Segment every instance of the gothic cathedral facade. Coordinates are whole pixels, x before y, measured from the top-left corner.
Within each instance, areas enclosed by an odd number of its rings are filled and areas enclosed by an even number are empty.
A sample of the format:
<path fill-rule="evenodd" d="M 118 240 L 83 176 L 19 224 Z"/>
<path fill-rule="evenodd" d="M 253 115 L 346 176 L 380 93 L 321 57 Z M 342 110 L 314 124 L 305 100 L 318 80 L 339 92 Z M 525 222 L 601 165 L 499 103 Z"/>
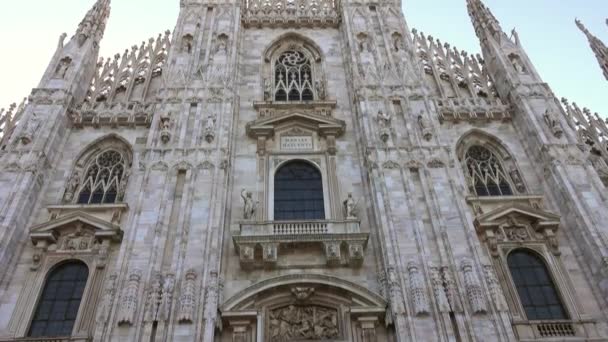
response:
<path fill-rule="evenodd" d="M 182 0 L 176 28 L 112 58 L 98 60 L 98 49 L 110 11 L 110 0 L 98 0 L 70 39 L 64 34 L 39 85 L 22 105 L 0 116 L 0 341 L 192 341 L 217 342 L 352 341 L 356 342 L 453 341 L 608 341 L 608 127 L 604 121 L 574 104 L 557 100 L 528 57 L 515 31 L 507 35 L 482 0 L 466 0 L 483 56 L 465 53 L 408 28 L 398 0 Z"/>

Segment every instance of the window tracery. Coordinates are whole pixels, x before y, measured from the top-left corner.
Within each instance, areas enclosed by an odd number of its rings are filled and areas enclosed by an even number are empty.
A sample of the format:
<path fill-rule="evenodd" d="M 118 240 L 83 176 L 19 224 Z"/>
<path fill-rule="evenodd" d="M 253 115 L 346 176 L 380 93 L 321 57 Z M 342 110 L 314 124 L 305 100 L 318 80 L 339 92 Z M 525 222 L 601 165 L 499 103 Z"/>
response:
<path fill-rule="evenodd" d="M 468 183 L 477 196 L 505 196 L 514 195 L 506 173 L 499 158 L 491 151 L 483 146 L 476 145 L 469 148 L 466 153 L 464 162 L 468 179 Z"/>
<path fill-rule="evenodd" d="M 88 277 L 89 272 L 87 266 L 81 262 L 73 261 L 64 264 L 51 271 L 47 279 L 28 333 L 30 337 L 70 336 L 74 326 Z"/>
<path fill-rule="evenodd" d="M 288 50 L 281 53 L 274 61 L 274 99 L 277 101 L 309 101 L 314 100 L 314 83 L 312 65 L 310 58 L 304 52 L 296 50 Z"/>
<path fill-rule="evenodd" d="M 125 193 L 129 172 L 128 162 L 123 154 L 117 150 L 113 149 L 108 149 L 98 154 L 88 163 L 82 176 L 82 181 L 79 181 L 80 176 L 76 169 L 66 191 L 66 200 L 74 196 L 69 196 L 72 189 L 78 189 L 78 195 L 75 196 L 77 204 L 90 204 L 113 203 L 123 200 Z"/>

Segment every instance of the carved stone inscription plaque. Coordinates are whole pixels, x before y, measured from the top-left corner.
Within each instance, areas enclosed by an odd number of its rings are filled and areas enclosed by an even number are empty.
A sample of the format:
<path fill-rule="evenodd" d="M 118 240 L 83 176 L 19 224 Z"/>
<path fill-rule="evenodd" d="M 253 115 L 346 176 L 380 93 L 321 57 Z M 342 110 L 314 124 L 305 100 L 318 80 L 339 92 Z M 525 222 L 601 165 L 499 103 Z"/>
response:
<path fill-rule="evenodd" d="M 319 341 L 328 340 L 333 340 L 340 337 L 339 330 L 337 310 L 313 305 L 303 306 L 289 305 L 289 306 L 276 309 L 269 312 L 268 335 L 270 342 L 301 341 L 310 340 Z"/>
<path fill-rule="evenodd" d="M 282 136 L 280 141 L 281 145 L 281 150 L 313 150 L 313 140 L 312 136 Z"/>

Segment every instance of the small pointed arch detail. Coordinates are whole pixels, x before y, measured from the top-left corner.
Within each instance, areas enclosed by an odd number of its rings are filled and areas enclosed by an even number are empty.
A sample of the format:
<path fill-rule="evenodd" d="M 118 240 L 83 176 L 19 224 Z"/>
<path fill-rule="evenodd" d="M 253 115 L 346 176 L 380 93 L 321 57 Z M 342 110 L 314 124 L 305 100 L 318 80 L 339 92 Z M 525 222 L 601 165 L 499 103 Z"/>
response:
<path fill-rule="evenodd" d="M 83 296 L 89 274 L 89 270 L 86 264 L 78 260 L 70 260 L 70 261 L 59 264 L 49 271 L 41 294 L 29 329 L 28 336 L 33 337 L 58 337 L 71 336 Z"/>
<path fill-rule="evenodd" d="M 456 145 L 456 153 L 461 163 L 468 187 L 470 192 L 478 196 L 509 196 L 518 193 L 526 193 L 526 187 L 520 172 L 512 155 L 502 143 L 497 139 L 480 130 L 472 130 L 463 136 Z"/>
<path fill-rule="evenodd" d="M 77 160 L 67 185 L 64 197 L 64 201 L 69 203 L 88 204 L 117 203 L 124 199 L 127 184 L 131 171 L 133 156 L 130 144 L 123 138 L 114 133 L 96 140 L 83 150 Z"/>
<path fill-rule="evenodd" d="M 278 167 L 274 175 L 274 220 L 280 221 L 295 220 L 321 220 L 325 219 L 324 198 L 322 176 L 321 172 L 317 166 L 308 161 L 298 160 L 291 160 Z"/>
<path fill-rule="evenodd" d="M 528 320 L 565 320 L 569 318 L 553 279 L 545 261 L 542 257 L 535 252 L 529 249 L 519 248 L 508 254 L 507 261 L 508 267 L 520 301 Z"/>

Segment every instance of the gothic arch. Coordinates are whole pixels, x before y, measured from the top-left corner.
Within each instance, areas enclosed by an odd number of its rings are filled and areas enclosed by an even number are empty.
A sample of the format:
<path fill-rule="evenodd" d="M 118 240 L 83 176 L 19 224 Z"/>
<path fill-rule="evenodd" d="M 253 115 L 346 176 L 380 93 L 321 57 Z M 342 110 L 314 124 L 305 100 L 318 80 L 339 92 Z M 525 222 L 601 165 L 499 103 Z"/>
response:
<path fill-rule="evenodd" d="M 75 160 L 71 175 L 67 182 L 64 197 L 64 202 L 69 203 L 77 202 L 82 204 L 97 203 L 114 203 L 118 201 L 122 201 L 125 194 L 127 183 L 131 172 L 133 157 L 132 147 L 125 139 L 113 133 L 97 139 L 84 148 Z"/>
<path fill-rule="evenodd" d="M 274 292 L 278 289 L 283 288 L 289 289 L 294 286 L 324 287 L 327 289 L 332 289 L 342 294 L 351 296 L 353 304 L 359 305 L 371 310 L 384 310 L 387 306 L 387 302 L 379 295 L 362 286 L 334 276 L 314 274 L 293 274 L 267 279 L 257 283 L 235 294 L 224 303 L 220 308 L 221 312 L 245 310 L 252 304 L 252 300 L 264 293 L 270 292 Z"/>
<path fill-rule="evenodd" d="M 479 129 L 473 129 L 461 136 L 456 145 L 456 154 L 461 164 L 463 172 L 471 193 L 480 196 L 497 196 L 512 195 L 518 193 L 525 193 L 527 188 L 516 162 L 512 157 L 513 155 L 503 143 L 497 138 Z M 476 167 L 470 168 L 470 151 L 482 152 L 488 156 L 487 161 L 481 161 L 478 163 L 485 172 L 482 172 Z M 485 178 L 490 179 L 486 185 Z M 485 187 L 485 191 L 477 191 Z M 477 170 L 480 172 L 475 172 L 470 170 Z M 478 183 L 482 184 L 478 188 Z"/>
<path fill-rule="evenodd" d="M 313 58 L 314 62 L 320 63 L 322 59 L 322 49 L 311 39 L 295 32 L 289 32 L 284 34 L 283 34 L 273 40 L 265 50 L 263 55 L 264 57 L 264 61 L 267 63 L 271 62 L 272 58 L 277 52 L 279 50 L 287 48 L 291 44 L 297 44 L 309 53 Z"/>

